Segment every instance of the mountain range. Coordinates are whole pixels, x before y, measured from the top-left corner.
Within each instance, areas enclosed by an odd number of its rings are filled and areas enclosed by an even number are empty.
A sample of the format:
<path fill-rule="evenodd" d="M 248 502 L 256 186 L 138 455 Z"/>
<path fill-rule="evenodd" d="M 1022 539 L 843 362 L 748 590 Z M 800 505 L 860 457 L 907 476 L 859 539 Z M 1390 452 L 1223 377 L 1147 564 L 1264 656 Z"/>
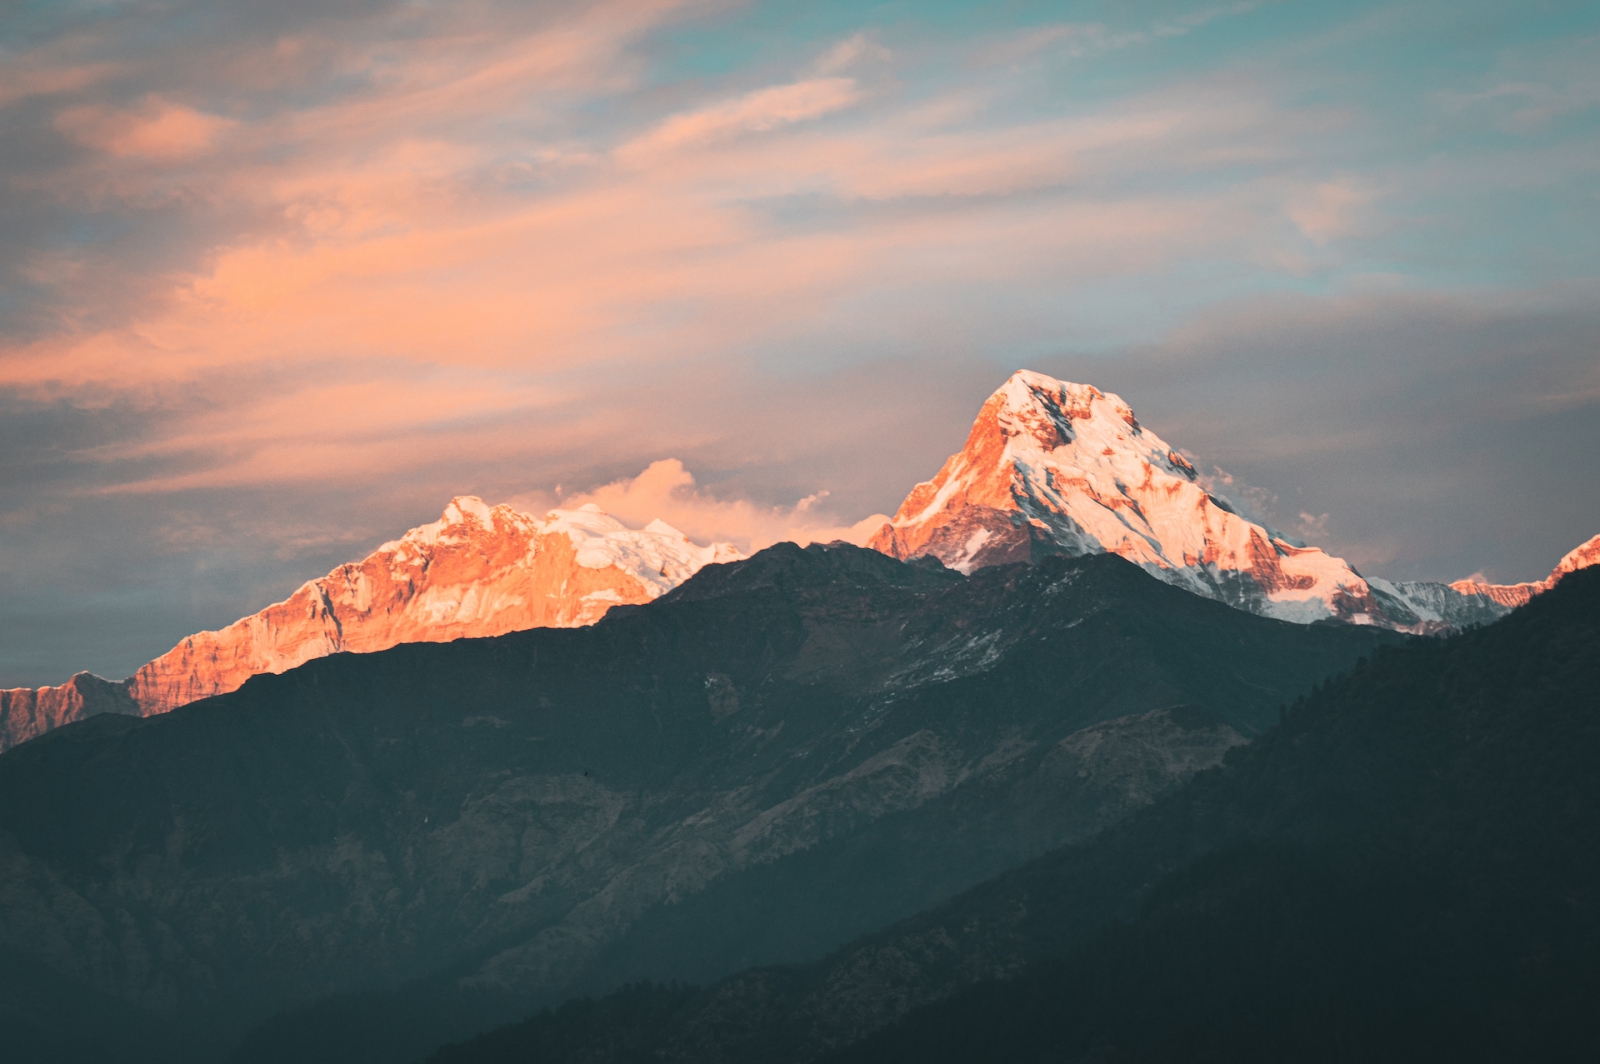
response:
<path fill-rule="evenodd" d="M 1398 582 L 1364 577 L 1345 561 L 1246 518 L 1227 499 L 1206 487 L 1188 459 L 1141 424 L 1119 396 L 1020 370 L 985 402 L 964 445 L 931 481 L 917 485 L 868 545 L 897 559 L 931 556 L 960 572 L 1053 554 L 1118 553 L 1165 581 L 1251 612 L 1301 623 L 1329 619 L 1434 634 L 1494 620 L 1575 569 L 1600 562 L 1600 534 L 1566 555 L 1544 581 L 1517 584 Z M 107 712 L 145 717 L 236 688 L 250 675 L 279 672 L 330 652 L 369 652 L 408 642 L 488 636 L 534 627 L 587 626 L 614 605 L 643 603 L 680 584 L 704 565 L 743 557 L 731 544 L 697 545 L 664 521 L 634 531 L 592 505 L 535 516 L 468 496 L 452 500 L 441 517 L 300 588 L 289 598 L 221 629 L 188 637 L 119 684 L 82 672 L 61 686 L 0 690 L 0 751 L 68 722 Z"/>
<path fill-rule="evenodd" d="M 240 1059 L 391 1060 L 572 995 L 640 978 L 710 980 L 745 965 L 806 960 L 1064 843 L 1084 838 L 1193 776 L 1277 721 L 1280 706 L 1400 635 L 1371 626 L 1297 625 L 1252 615 L 1171 587 L 1112 554 L 981 569 L 966 577 L 929 559 L 910 563 L 846 545 L 770 548 L 745 561 L 710 566 L 646 606 L 613 608 L 598 624 L 328 656 L 150 719 L 107 714 L 48 733 L 0 755 L 0 949 L 11 951 L 11 979 L 67 981 L 144 1017 L 153 1059 L 213 1058 L 253 1026 L 290 1010 L 247 1040 Z M 37 1029 L 29 1015 L 7 1015 L 7 1030 Z M 361 1053 L 326 1032 L 360 1034 Z"/>
<path fill-rule="evenodd" d="M 782 543 L 745 557 L 728 545 L 698 546 L 663 522 L 632 530 L 592 506 L 535 516 L 461 496 L 440 517 L 225 630 L 194 635 L 120 685 L 82 674 L 65 687 L 0 695 L 10 749 L 0 753 L 0 1021 L 11 1060 L 416 1062 L 439 1047 L 439 1064 L 546 1061 L 1345 1059 L 1555 1055 L 1600 995 L 1594 780 L 1599 537 L 1568 555 L 1546 581 L 1517 585 L 1387 583 L 1244 517 L 1112 394 L 1021 371 L 987 401 L 964 447 L 862 546 Z"/>
<path fill-rule="evenodd" d="M 82 672 L 60 687 L 0 690 L 0 751 L 66 723 L 105 712 L 146 717 L 237 688 L 252 675 L 282 672 L 312 659 L 338 652 L 372 652 L 402 643 L 491 636 L 534 627 L 573 627 L 594 624 L 612 605 L 644 603 L 677 586 L 704 565 L 744 557 L 728 544 L 697 545 L 659 520 L 640 530 L 630 529 L 591 504 L 575 510 L 552 510 L 541 520 L 507 505 L 488 506 L 475 496 L 452 499 L 440 518 L 381 546 L 361 562 L 343 565 L 297 589 L 290 597 L 219 630 L 193 634 L 119 684 Z"/>

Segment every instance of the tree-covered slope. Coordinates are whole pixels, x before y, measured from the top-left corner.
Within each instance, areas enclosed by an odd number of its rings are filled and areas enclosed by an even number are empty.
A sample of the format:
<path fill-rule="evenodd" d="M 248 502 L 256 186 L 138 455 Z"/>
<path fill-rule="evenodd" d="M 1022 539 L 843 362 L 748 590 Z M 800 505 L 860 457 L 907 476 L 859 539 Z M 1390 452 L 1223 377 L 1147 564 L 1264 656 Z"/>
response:
<path fill-rule="evenodd" d="M 1580 573 L 1499 623 L 1448 640 L 1392 648 L 1291 706 L 1283 726 L 1088 842 L 1067 846 L 810 965 L 749 970 L 699 991 L 634 988 L 629 1009 L 615 1000 L 576 1004 L 438 1054 L 438 1064 L 489 1064 L 502 1061 L 840 1061 L 1592 1059 L 1600 1046 L 1591 1017 L 1600 1012 L 1600 611 L 1600 573 Z M 609 1014 L 603 1038 L 572 1038 L 597 1012 Z"/>
<path fill-rule="evenodd" d="M 1287 727 L 1215 780 L 1197 780 L 1187 794 L 1127 828 L 1158 853 L 1183 838 L 1208 840 L 1214 851 L 1160 883 L 1135 918 L 1106 929 L 1076 949 L 922 1009 L 832 1060 L 844 1062 L 1259 1060 L 1594 1060 L 1600 1054 L 1600 738 L 1600 577 L 1587 575 L 1520 615 L 1450 643 L 1392 653 L 1295 709 Z"/>

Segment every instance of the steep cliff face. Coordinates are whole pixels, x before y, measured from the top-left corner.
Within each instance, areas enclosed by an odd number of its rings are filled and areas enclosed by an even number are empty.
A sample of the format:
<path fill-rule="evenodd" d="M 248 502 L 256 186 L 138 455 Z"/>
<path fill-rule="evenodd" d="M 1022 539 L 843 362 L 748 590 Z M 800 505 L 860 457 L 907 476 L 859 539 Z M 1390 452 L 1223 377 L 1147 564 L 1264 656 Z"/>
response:
<path fill-rule="evenodd" d="M 35 737 L 63 724 L 104 713 L 139 715 L 139 706 L 132 698 L 125 683 L 113 683 L 85 672 L 76 675 L 65 684 L 53 687 L 0 690 L 0 749 Z"/>
<path fill-rule="evenodd" d="M 1559 577 L 1534 585 L 1402 583 L 1366 579 L 1345 561 L 1243 518 L 1226 500 L 1208 491 L 1181 452 L 1141 425 L 1124 400 L 1089 385 L 1068 383 L 1032 371 L 1018 371 L 984 403 L 962 450 L 949 458 L 934 479 L 917 486 L 868 545 L 899 559 L 930 555 L 961 571 L 1058 554 L 1117 553 L 1169 583 L 1256 613 L 1304 624 L 1326 618 L 1420 632 L 1492 621 Z M 1575 568 L 1600 560 L 1600 547 L 1593 539 L 1561 562 Z"/>
<path fill-rule="evenodd" d="M 613 605 L 646 603 L 681 583 L 706 564 L 735 560 L 743 556 L 727 544 L 699 545 L 659 520 L 642 530 L 630 529 L 591 505 L 575 510 L 555 510 L 540 519 L 505 505 L 491 507 L 474 497 L 459 497 L 449 504 L 440 518 L 381 546 L 361 562 L 348 564 L 303 585 L 287 599 L 220 630 L 193 634 L 119 685 L 84 674 L 59 687 L 0 692 L 0 750 L 66 723 L 107 711 L 149 716 L 237 688 L 252 675 L 281 672 L 333 652 L 373 652 L 405 642 L 441 642 L 466 637 L 486 637 L 534 627 L 576 627 L 594 623 Z"/>

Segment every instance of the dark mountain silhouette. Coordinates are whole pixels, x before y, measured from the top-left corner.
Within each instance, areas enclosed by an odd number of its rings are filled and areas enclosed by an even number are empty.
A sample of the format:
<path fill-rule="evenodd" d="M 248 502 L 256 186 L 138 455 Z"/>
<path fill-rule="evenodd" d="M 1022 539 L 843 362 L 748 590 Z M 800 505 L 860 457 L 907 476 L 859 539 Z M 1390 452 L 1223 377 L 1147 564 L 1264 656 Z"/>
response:
<path fill-rule="evenodd" d="M 639 985 L 606 999 L 580 1001 L 436 1054 L 434 1064 L 498 1064 L 502 1061 L 895 1062 L 1253 1060 L 1594 1060 L 1600 1049 L 1600 745 L 1600 572 L 1582 571 L 1497 624 L 1447 640 L 1392 647 L 1290 707 L 1283 726 L 1087 842 L 1066 846 L 810 965 L 751 969 L 700 990 Z"/>
<path fill-rule="evenodd" d="M 0 945 L 14 953 L 13 979 L 82 987 L 83 1009 L 140 1009 L 116 1052 L 181 1057 L 172 1030 L 211 1058 L 275 1013 L 240 1049 L 242 1059 L 397 1059 L 581 992 L 604 992 L 627 980 L 714 979 L 745 965 L 807 960 L 1128 815 L 1277 721 L 1280 706 L 1396 635 L 1348 626 L 1299 626 L 1246 614 L 1160 583 L 1116 556 L 1058 559 L 961 576 L 931 561 L 906 564 L 859 548 L 778 546 L 740 563 L 711 566 L 651 605 L 614 610 L 601 624 L 325 658 L 157 718 L 101 717 L 65 727 L 0 755 Z M 5 1003 L 7 1028 L 48 1040 L 58 1021 Z"/>

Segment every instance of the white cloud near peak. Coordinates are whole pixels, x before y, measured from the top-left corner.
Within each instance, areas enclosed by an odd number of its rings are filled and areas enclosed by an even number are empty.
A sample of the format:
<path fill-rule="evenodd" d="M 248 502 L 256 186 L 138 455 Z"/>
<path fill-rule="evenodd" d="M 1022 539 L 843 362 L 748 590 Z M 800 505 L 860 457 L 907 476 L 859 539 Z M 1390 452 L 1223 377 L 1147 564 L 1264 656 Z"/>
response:
<path fill-rule="evenodd" d="M 625 523 L 639 528 L 659 518 L 699 543 L 730 542 L 748 553 L 779 542 L 790 541 L 800 544 L 843 540 L 861 545 L 890 518 L 877 513 L 851 525 L 840 524 L 836 518 L 818 509 L 827 492 L 819 491 L 790 506 L 764 506 L 746 499 L 720 499 L 704 490 L 680 460 L 671 458 L 654 461 L 636 477 L 620 479 L 589 491 L 556 499 L 544 494 L 511 500 L 513 504 L 535 512 L 553 507 L 574 508 L 591 502 Z"/>

